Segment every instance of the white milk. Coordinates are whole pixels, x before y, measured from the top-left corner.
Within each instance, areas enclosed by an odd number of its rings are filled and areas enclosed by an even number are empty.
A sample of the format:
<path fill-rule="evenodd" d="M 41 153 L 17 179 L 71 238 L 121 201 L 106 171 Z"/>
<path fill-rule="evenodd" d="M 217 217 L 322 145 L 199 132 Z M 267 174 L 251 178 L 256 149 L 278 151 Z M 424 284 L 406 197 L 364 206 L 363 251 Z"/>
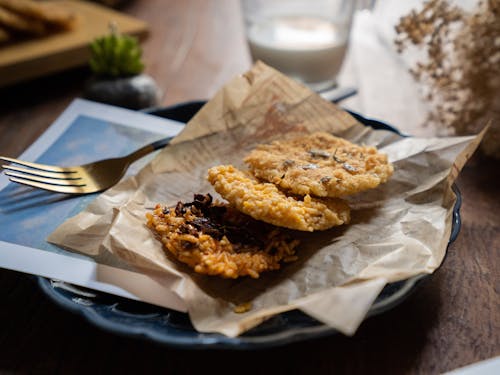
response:
<path fill-rule="evenodd" d="M 250 26 L 248 30 L 248 37 L 251 54 L 254 60 L 261 60 L 293 78 L 308 84 L 317 89 L 332 85 L 341 67 L 347 46 L 348 35 L 347 26 L 342 28 L 325 19 L 306 16 L 281 16 L 268 19 Z M 315 87 L 319 84 L 324 87 Z"/>

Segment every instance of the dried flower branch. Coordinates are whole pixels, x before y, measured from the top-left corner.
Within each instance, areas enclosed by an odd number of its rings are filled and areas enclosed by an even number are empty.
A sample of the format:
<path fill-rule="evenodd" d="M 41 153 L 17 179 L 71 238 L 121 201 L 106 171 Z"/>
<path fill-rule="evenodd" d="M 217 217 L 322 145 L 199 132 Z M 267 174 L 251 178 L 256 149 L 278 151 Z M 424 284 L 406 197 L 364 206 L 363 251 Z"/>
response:
<path fill-rule="evenodd" d="M 469 12 L 444 0 L 429 0 L 424 3 L 423 8 L 419 11 L 414 10 L 402 18 L 396 28 L 397 36 L 395 42 L 399 53 L 403 52 L 411 46 L 416 46 L 426 53 L 426 61 L 419 61 L 411 71 L 416 80 L 423 84 L 424 95 L 431 104 L 430 122 L 458 134 L 468 134 L 476 132 L 488 121 L 492 120 L 492 126 L 483 143 L 483 150 L 486 154 L 500 158 L 500 0 L 479 1 L 473 11 Z"/>

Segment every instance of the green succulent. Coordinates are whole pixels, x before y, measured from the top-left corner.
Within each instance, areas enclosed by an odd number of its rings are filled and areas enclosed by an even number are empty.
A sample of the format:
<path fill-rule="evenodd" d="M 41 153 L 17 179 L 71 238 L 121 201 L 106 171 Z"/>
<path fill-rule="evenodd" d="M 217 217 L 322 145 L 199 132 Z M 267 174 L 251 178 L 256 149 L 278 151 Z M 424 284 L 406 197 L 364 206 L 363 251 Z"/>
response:
<path fill-rule="evenodd" d="M 97 38 L 90 44 L 91 56 L 89 63 L 92 71 L 97 75 L 115 77 L 121 77 L 139 74 L 143 71 L 144 66 L 141 60 L 142 55 L 142 51 L 139 45 L 137 38 L 125 35 L 118 34 L 112 27 L 110 35 Z"/>

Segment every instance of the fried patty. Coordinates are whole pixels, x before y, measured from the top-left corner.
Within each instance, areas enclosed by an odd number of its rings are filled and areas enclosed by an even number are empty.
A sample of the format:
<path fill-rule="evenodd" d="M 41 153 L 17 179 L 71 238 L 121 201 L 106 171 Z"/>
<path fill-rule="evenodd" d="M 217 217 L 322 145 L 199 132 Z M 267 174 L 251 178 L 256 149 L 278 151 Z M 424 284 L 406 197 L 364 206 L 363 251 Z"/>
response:
<path fill-rule="evenodd" d="M 208 172 L 208 179 L 218 193 L 232 205 L 242 212 L 256 219 L 278 226 L 303 231 L 325 230 L 332 227 L 348 223 L 350 219 L 350 209 L 346 202 L 340 199 L 329 198 L 313 198 L 308 195 L 304 197 L 292 196 L 287 195 L 273 184 L 260 182 L 251 176 L 230 165 L 226 166 L 218 166 L 210 168 Z"/>
<path fill-rule="evenodd" d="M 258 178 L 274 184 L 292 193 L 299 195 L 312 195 L 320 197 L 341 197 L 377 187 L 380 184 L 386 182 L 393 172 L 393 167 L 385 154 L 378 152 L 376 148 L 371 146 L 360 146 L 325 132 L 318 132 L 285 141 L 278 141 L 258 146 L 244 159 L 252 173 Z"/>

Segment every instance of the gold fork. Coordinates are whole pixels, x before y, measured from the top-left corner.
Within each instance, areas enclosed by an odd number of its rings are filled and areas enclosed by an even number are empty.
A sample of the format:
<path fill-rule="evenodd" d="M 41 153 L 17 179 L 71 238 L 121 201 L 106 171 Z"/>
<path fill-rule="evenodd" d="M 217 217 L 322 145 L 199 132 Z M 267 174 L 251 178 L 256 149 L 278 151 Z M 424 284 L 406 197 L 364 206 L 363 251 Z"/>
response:
<path fill-rule="evenodd" d="M 29 162 L 7 157 L 0 156 L 0 160 L 8 162 L 11 164 L 0 166 L 3 168 L 10 181 L 33 187 L 60 193 L 71 194 L 87 194 L 102 191 L 116 184 L 123 176 L 131 163 L 140 158 L 154 151 L 162 148 L 169 144 L 173 137 L 168 137 L 147 145 L 123 157 L 102 160 L 79 166 L 62 167 Z"/>

